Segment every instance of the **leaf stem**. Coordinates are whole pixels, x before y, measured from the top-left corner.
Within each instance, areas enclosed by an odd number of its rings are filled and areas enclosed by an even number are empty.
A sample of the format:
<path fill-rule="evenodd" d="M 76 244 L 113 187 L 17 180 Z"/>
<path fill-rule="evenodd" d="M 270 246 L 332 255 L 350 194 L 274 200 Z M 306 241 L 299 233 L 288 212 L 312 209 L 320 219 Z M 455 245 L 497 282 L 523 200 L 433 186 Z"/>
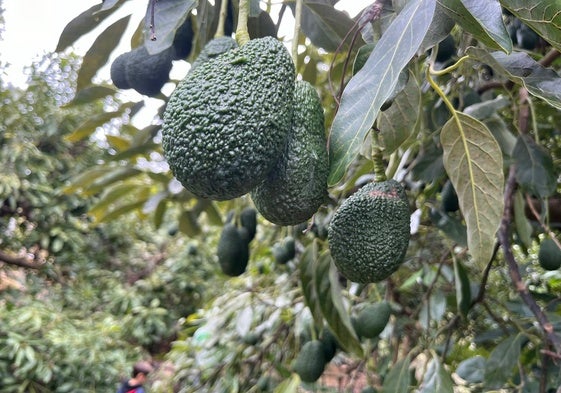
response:
<path fill-rule="evenodd" d="M 303 0 L 296 0 L 295 9 L 295 14 L 294 16 L 295 20 L 293 36 L 292 44 L 291 53 L 296 70 L 297 69 L 298 63 L 297 58 L 298 60 L 298 46 L 301 27 L 302 12 L 303 6 Z"/>
<path fill-rule="evenodd" d="M 227 9 L 229 1 L 230 0 L 222 0 L 221 2 L 219 14 L 219 18 L 216 32 L 214 38 L 216 38 L 224 36 L 224 29 L 225 23 L 227 16 Z"/>
<path fill-rule="evenodd" d="M 240 47 L 250 40 L 247 24 L 248 26 L 249 10 L 249 0 L 239 0 L 239 7 L 237 27 L 235 34 L 236 41 Z"/>
<path fill-rule="evenodd" d="M 432 65 L 429 68 L 431 74 L 438 76 L 444 75 L 453 71 L 459 67 L 465 60 L 469 59 L 468 55 L 462 57 L 452 65 L 448 67 L 441 70 L 435 70 Z"/>

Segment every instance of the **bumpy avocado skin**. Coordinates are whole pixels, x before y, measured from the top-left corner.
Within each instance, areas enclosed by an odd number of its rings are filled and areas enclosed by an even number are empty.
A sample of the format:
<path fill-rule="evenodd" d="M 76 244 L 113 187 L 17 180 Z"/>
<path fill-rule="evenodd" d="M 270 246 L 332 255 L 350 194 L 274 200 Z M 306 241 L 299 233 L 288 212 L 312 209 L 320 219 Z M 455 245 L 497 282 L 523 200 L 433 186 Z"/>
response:
<path fill-rule="evenodd" d="M 410 235 L 410 214 L 406 194 L 401 184 L 394 180 L 387 181 L 368 183 L 348 198 L 335 213 L 328 229 L 328 239 L 330 251 L 334 261 L 341 274 L 353 282 L 362 283 L 380 282 L 396 271 L 403 261 L 408 246 Z"/>
<path fill-rule="evenodd" d="M 172 57 L 174 53 L 173 47 L 152 55 L 149 54 L 145 46 L 141 46 L 130 51 L 125 67 L 127 80 L 130 87 L 134 89 L 141 94 L 149 96 L 154 96 L 159 93 L 164 84 L 169 81 L 169 75 L 172 65 Z"/>
<path fill-rule="evenodd" d="M 173 173 L 186 189 L 199 197 L 215 200 L 228 200 L 244 195 L 262 182 L 281 153 L 291 125 L 295 70 L 290 54 L 281 42 L 271 37 L 251 40 L 240 48 L 233 49 L 204 63 L 188 74 L 171 95 L 163 116 L 162 143 L 164 154 Z"/>
<path fill-rule="evenodd" d="M 213 58 L 215 58 L 220 55 L 230 50 L 238 47 L 236 40 L 231 37 L 227 36 L 221 36 L 223 37 L 218 37 L 211 40 L 205 45 L 191 66 L 190 72 L 197 68 L 202 64 Z"/>
<path fill-rule="evenodd" d="M 320 99 L 314 87 L 306 81 L 296 81 L 294 95 L 294 109 L 292 125 L 285 148 L 282 155 L 264 181 L 251 192 L 251 197 L 259 213 L 270 222 L 279 225 L 295 225 L 309 219 L 327 199 L 327 180 L 329 172 L 329 166 L 324 121 L 324 114 Z"/>
<path fill-rule="evenodd" d="M 117 57 L 112 63 L 110 69 L 110 73 L 111 79 L 116 88 L 123 89 L 128 89 L 132 86 L 130 86 L 126 76 L 126 65 L 130 52 L 125 52 Z"/>
<path fill-rule="evenodd" d="M 217 253 L 218 260 L 223 273 L 229 276 L 238 276 L 245 272 L 249 258 L 249 251 L 247 233 L 245 230 L 241 231 L 233 224 L 225 224 L 218 242 Z"/>

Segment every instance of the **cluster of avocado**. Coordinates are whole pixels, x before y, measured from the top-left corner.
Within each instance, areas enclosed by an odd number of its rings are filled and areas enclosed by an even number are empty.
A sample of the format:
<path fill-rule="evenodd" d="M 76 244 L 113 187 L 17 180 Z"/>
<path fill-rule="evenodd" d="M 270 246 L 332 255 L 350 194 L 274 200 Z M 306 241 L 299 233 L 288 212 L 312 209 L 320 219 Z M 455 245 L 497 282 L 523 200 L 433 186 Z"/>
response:
<path fill-rule="evenodd" d="M 247 207 L 241 211 L 237 220 L 235 218 L 235 212 L 232 213 L 223 228 L 217 246 L 217 256 L 220 267 L 223 273 L 231 277 L 238 276 L 244 273 L 247 267 L 250 255 L 250 242 L 255 238 L 257 226 L 256 210 L 250 207 Z"/>
<path fill-rule="evenodd" d="M 219 201 L 233 199 L 249 193 L 257 209 L 267 220 L 279 225 L 295 225 L 310 218 L 327 198 L 327 179 L 329 168 L 322 105 L 316 90 L 306 82 L 296 80 L 294 63 L 282 42 L 270 36 L 250 40 L 238 48 L 230 37 L 209 42 L 185 78 L 180 82 L 170 98 L 163 116 L 162 141 L 164 154 L 174 175 L 188 191 L 199 197 Z"/>
<path fill-rule="evenodd" d="M 193 32 L 190 19 L 188 17 L 183 24 L 177 30 L 172 44 L 169 48 L 154 54 L 149 54 L 144 44 L 118 56 L 111 65 L 110 72 L 111 78 L 115 86 L 120 89 L 133 89 L 141 94 L 149 96 L 154 96 L 158 94 L 165 83 L 169 82 L 169 73 L 172 67 L 172 61 L 185 58 L 189 55 L 192 45 Z"/>
<path fill-rule="evenodd" d="M 384 280 L 397 270 L 404 260 L 410 237 L 410 217 L 408 200 L 403 186 L 394 179 L 384 181 L 368 183 L 346 199 L 335 213 L 328 228 L 328 239 L 330 252 L 335 264 L 342 275 L 349 280 L 358 283 L 372 283 Z"/>
<path fill-rule="evenodd" d="M 324 328 L 319 338 L 309 340 L 304 342 L 297 356 L 294 360 L 291 365 L 292 370 L 298 374 L 301 380 L 308 383 L 312 383 L 318 380 L 324 372 L 326 366 L 334 357 L 339 347 L 337 340 L 333 334 L 328 328 Z"/>

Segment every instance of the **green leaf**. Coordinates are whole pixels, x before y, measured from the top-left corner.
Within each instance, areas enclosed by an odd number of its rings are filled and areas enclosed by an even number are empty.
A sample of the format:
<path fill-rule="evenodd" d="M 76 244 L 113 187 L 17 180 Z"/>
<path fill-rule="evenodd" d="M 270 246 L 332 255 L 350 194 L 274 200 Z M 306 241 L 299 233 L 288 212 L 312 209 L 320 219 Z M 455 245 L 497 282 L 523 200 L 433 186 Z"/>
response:
<path fill-rule="evenodd" d="M 159 144 L 150 142 L 143 145 L 135 146 L 117 153 L 111 157 L 111 161 L 119 161 L 129 159 L 140 155 L 147 156 L 151 153 L 158 150 L 162 146 Z"/>
<path fill-rule="evenodd" d="M 153 220 L 154 226 L 157 230 L 161 227 L 165 213 L 167 210 L 167 200 L 165 199 L 161 199 L 163 200 L 160 200 L 153 215 Z"/>
<path fill-rule="evenodd" d="M 518 238 L 525 247 L 530 247 L 532 244 L 532 240 L 531 236 L 533 231 L 533 228 L 525 213 L 526 205 L 522 192 L 519 189 L 514 196 L 514 204 L 513 208 L 514 212 L 514 217 L 516 232 Z"/>
<path fill-rule="evenodd" d="M 95 132 L 97 128 L 102 126 L 109 121 L 114 118 L 122 116 L 125 111 L 135 104 L 130 102 L 124 104 L 120 106 L 118 110 L 109 112 L 104 112 L 87 120 L 81 124 L 71 133 L 64 138 L 70 142 L 77 142 L 83 139 L 88 137 Z"/>
<path fill-rule="evenodd" d="M 483 382 L 484 376 L 484 371 L 486 368 L 486 359 L 482 356 L 478 355 L 464 360 L 460 362 L 456 370 L 456 374 L 469 383 L 474 384 Z"/>
<path fill-rule="evenodd" d="M 275 387 L 274 393 L 294 393 L 298 392 L 301 380 L 297 373 L 293 373 L 290 379 L 285 380 Z"/>
<path fill-rule="evenodd" d="M 300 267 L 300 283 L 306 306 L 308 307 L 313 317 L 316 326 L 322 326 L 323 322 L 323 318 L 319 298 L 316 289 L 316 280 L 321 279 L 315 275 L 316 273 L 319 255 L 317 239 L 313 239 L 315 240 L 307 246 L 300 260 L 299 269 Z"/>
<path fill-rule="evenodd" d="M 318 297 L 321 310 L 324 318 L 341 345 L 347 352 L 362 356 L 362 348 L 360 343 L 352 326 L 348 312 L 346 311 L 342 301 L 341 289 L 337 274 L 337 270 L 333 262 L 329 252 L 325 252 L 318 259 L 315 275 L 315 289 Z"/>
<path fill-rule="evenodd" d="M 387 374 L 384 379 L 382 391 L 384 393 L 408 393 L 411 382 L 410 367 L 410 359 L 409 354 L 407 357 L 397 362 L 392 366 Z"/>
<path fill-rule="evenodd" d="M 122 5 L 121 4 L 110 11 L 104 7 L 102 8 L 101 3 L 93 6 L 80 14 L 68 23 L 64 28 L 60 36 L 56 47 L 55 52 L 61 52 L 75 42 L 81 37 L 92 30 L 96 27 Z"/>
<path fill-rule="evenodd" d="M 516 163 L 516 179 L 518 183 L 524 190 L 537 196 L 543 198 L 553 195 L 556 191 L 557 185 L 557 177 L 555 173 L 553 160 L 548 150 L 539 145 L 528 135 L 520 135 L 513 151 L 513 158 Z"/>
<path fill-rule="evenodd" d="M 108 172 L 108 168 L 104 166 L 98 166 L 92 168 L 88 170 L 82 174 L 72 179 L 70 184 L 66 186 L 62 189 L 63 193 L 68 195 L 73 193 L 80 189 L 87 187 L 99 178 L 103 176 Z"/>
<path fill-rule="evenodd" d="M 109 96 L 113 96 L 117 92 L 114 88 L 103 86 L 96 85 L 80 90 L 71 101 L 62 106 L 64 107 L 68 107 L 86 104 L 94 101 Z"/>
<path fill-rule="evenodd" d="M 444 368 L 437 356 L 434 354 L 429 364 L 423 379 L 422 387 L 419 393 L 454 393 L 454 383 L 449 372 Z"/>
<path fill-rule="evenodd" d="M 82 64 L 78 73 L 76 90 L 79 91 L 90 85 L 92 79 L 100 68 L 106 64 L 112 51 L 117 47 L 121 37 L 125 31 L 130 19 L 131 15 L 128 15 L 115 22 L 105 29 L 95 40 L 84 56 Z"/>
<path fill-rule="evenodd" d="M 120 181 L 131 178 L 143 173 L 140 169 L 135 168 L 131 167 L 115 167 L 111 168 L 105 168 L 105 174 L 99 177 L 86 187 L 84 191 L 85 195 L 94 195 L 105 190 L 109 186 Z"/>
<path fill-rule="evenodd" d="M 121 151 L 126 150 L 130 147 L 130 142 L 128 139 L 121 137 L 123 136 L 111 135 L 106 135 L 106 138 L 109 144 L 112 147 L 117 151 Z"/>
<path fill-rule="evenodd" d="M 450 17 L 467 32 L 471 34 L 488 47 L 502 50 L 508 53 L 512 52 L 512 42 L 502 20 L 502 11 L 499 3 L 495 0 L 488 0 L 484 1 L 474 0 L 437 0 L 441 4 Z"/>
<path fill-rule="evenodd" d="M 382 105 L 392 92 L 398 81 L 399 75 L 417 51 L 426 33 L 433 15 L 435 6 L 435 0 L 421 0 L 408 3 L 401 13 L 395 18 L 379 40 L 367 61 L 360 71 L 352 77 L 343 92 L 341 103 L 332 125 L 329 147 L 331 160 L 331 165 L 328 183 L 331 187 L 340 181 L 348 167 L 358 154 L 365 138 L 372 127 Z"/>
<path fill-rule="evenodd" d="M 135 210 L 139 210 L 144 204 L 146 200 L 141 200 L 129 204 L 125 204 L 113 210 L 104 216 L 101 217 L 95 221 L 96 223 L 109 222 L 115 220 L 116 218 Z"/>
<path fill-rule="evenodd" d="M 456 292 L 456 301 L 458 310 L 463 317 L 467 317 L 467 315 L 470 309 L 472 299 L 471 294 L 471 284 L 466 270 L 462 263 L 456 258 L 453 258 L 454 270 L 454 277 Z"/>
<path fill-rule="evenodd" d="M 303 32 L 310 40 L 314 46 L 319 47 L 329 52 L 333 52 L 337 50 L 346 37 L 349 32 L 355 29 L 355 22 L 345 12 L 335 9 L 330 1 L 322 0 L 305 0 L 303 3 L 301 26 Z M 294 15 L 295 6 L 294 2 L 290 2 L 289 6 Z M 345 41 L 342 49 L 344 50 L 349 48 L 349 41 Z M 359 39 L 356 45 L 360 46 L 363 42 L 359 35 Z"/>
<path fill-rule="evenodd" d="M 221 216 L 220 212 L 217 207 L 215 202 L 211 202 L 204 206 L 204 212 L 206 213 L 209 223 L 213 225 L 219 226 L 223 225 L 222 217 Z"/>
<path fill-rule="evenodd" d="M 152 32 L 150 28 L 151 18 L 151 3 L 149 1 L 145 19 L 144 38 L 144 42 L 149 54 L 156 54 L 168 48 L 172 45 L 176 30 L 181 26 L 188 16 L 190 11 L 196 6 L 198 2 L 194 0 L 186 0 L 182 1 L 172 0 L 160 0 L 155 4 L 154 23 L 154 32 L 156 40 L 151 39 Z"/>
<path fill-rule="evenodd" d="M 445 39 L 450 34 L 456 22 L 451 18 L 448 15 L 441 4 L 437 2 L 431 24 L 426 34 L 420 47 L 420 52 L 424 52 Z"/>
<path fill-rule="evenodd" d="M 114 203 L 124 198 L 134 192 L 137 188 L 139 184 L 126 183 L 124 184 L 118 184 L 112 187 L 107 189 L 100 198 L 89 210 L 89 214 L 96 216 L 101 217 L 105 211 L 109 210 L 109 207 Z"/>
<path fill-rule="evenodd" d="M 380 130 L 380 143 L 384 150 L 384 154 L 390 154 L 397 150 L 408 139 L 418 131 L 420 124 L 421 98 L 420 87 L 415 79 L 414 75 L 410 75 L 407 83 L 405 87 L 397 96 L 390 107 L 381 113 L 378 120 L 378 127 Z"/>
<path fill-rule="evenodd" d="M 501 4 L 524 23 L 532 28 L 548 42 L 559 51 L 561 51 L 561 36 L 559 33 L 561 26 L 561 9 L 559 2 L 542 0 L 540 1 L 532 1 L 530 7 L 527 0 L 501 0 Z"/>
<path fill-rule="evenodd" d="M 179 230 L 183 233 L 190 237 L 195 237 L 201 233 L 201 229 L 192 211 L 183 211 L 179 218 Z"/>
<path fill-rule="evenodd" d="M 486 362 L 484 376 L 484 386 L 487 388 L 501 388 L 513 375 L 520 356 L 522 343 L 527 339 L 523 334 L 519 333 L 505 339 L 494 348 Z"/>
<path fill-rule="evenodd" d="M 499 145 L 487 127 L 479 121 L 460 112 L 456 112 L 456 116 L 452 117 L 443 127 L 440 138 L 444 153 L 443 160 L 446 171 L 457 193 L 461 211 L 466 222 L 467 230 L 468 248 L 474 263 L 481 268 L 485 267 L 492 255 L 497 231 L 502 217 L 504 204 L 503 197 L 504 180 L 502 155 Z"/>
<path fill-rule="evenodd" d="M 483 121 L 488 128 L 492 133 L 495 138 L 499 144 L 504 155 L 511 157 L 516 143 L 517 139 L 510 130 L 507 125 L 505 121 L 498 115 L 494 115 Z"/>
<path fill-rule="evenodd" d="M 511 103 L 509 99 L 504 96 L 500 95 L 493 99 L 473 104 L 463 109 L 463 113 L 472 117 L 479 120 L 483 120 L 489 118 L 499 110 L 507 106 Z"/>
<path fill-rule="evenodd" d="M 428 300 L 423 301 L 422 307 L 419 314 L 419 322 L 423 328 L 428 330 L 431 326 L 431 321 L 440 322 L 446 310 L 446 298 L 442 291 L 437 290 L 432 293 Z"/>
<path fill-rule="evenodd" d="M 466 53 L 472 57 L 482 62 L 486 63 L 497 73 L 516 83 L 524 86 L 530 94 L 542 99 L 555 108 L 561 109 L 561 78 L 553 69 L 544 67 L 534 60 L 526 52 L 515 52 L 509 55 L 501 52 L 494 52 L 490 53 L 482 49 L 473 47 L 467 49 Z"/>

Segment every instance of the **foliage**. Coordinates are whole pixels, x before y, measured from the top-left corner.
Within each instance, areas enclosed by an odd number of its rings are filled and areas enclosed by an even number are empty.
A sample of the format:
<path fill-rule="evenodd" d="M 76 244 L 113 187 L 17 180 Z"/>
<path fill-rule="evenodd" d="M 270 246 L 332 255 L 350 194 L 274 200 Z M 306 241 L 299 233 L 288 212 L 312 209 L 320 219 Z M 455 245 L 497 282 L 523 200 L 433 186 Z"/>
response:
<path fill-rule="evenodd" d="M 367 384 L 387 392 L 436 392 L 505 390 L 521 392 L 545 392 L 559 385 L 558 361 L 561 353 L 559 301 L 560 271 L 545 271 L 538 263 L 539 243 L 546 238 L 557 238 L 561 220 L 558 190 L 561 92 L 558 6 L 542 1 L 529 8 L 523 1 L 432 0 L 376 1 L 354 20 L 328 0 L 302 1 L 300 46 L 294 57 L 298 75 L 316 87 L 324 107 L 330 154 L 329 199 L 305 226 L 277 227 L 260 218 L 246 273 L 228 281 L 217 271 L 214 255 L 227 210 L 239 211 L 252 203 L 245 197 L 219 202 L 198 198 L 182 188 L 172 176 L 161 154 L 160 119 L 142 129 L 131 123 L 145 101 L 118 103 L 118 89 L 92 77 L 118 53 L 112 53 L 130 18 L 120 12 L 124 0 L 104 1 L 72 20 L 59 38 L 59 53 L 96 27 L 97 21 L 111 16 L 117 18 L 97 38 L 79 66 L 75 98 L 60 97 L 67 110 L 96 107 L 102 99 L 110 103 L 71 130 L 60 149 L 70 151 L 95 139 L 105 142 L 105 151 L 87 148 L 97 163 L 72 176 L 61 194 L 48 194 L 38 210 L 43 212 L 50 197 L 87 199 L 89 225 L 103 232 L 130 223 L 133 212 L 143 228 L 132 226 L 133 246 L 110 256 L 118 271 L 127 271 L 126 252 L 134 249 L 132 266 L 138 266 L 140 251 L 162 246 L 168 229 L 199 243 L 202 252 L 194 294 L 207 291 L 208 304 L 182 308 L 182 298 L 173 298 L 191 279 L 190 263 L 167 280 L 165 273 L 176 266 L 172 261 L 151 265 L 153 274 L 107 294 L 123 312 L 128 338 L 149 347 L 179 332 L 168 357 L 177 369 L 173 381 L 177 391 L 239 392 L 256 391 L 296 392 L 299 388 L 329 391 L 362 389 Z M 384 175 L 404 183 L 411 211 L 411 236 L 404 263 L 386 281 L 361 285 L 342 279 L 331 260 L 326 234 L 333 212 L 364 183 Z M 194 29 L 192 52 L 185 61 L 192 62 L 217 29 L 221 2 L 187 1 L 175 6 L 173 0 L 148 3 L 147 16 L 154 12 L 154 26 L 141 21 L 131 41 L 133 47 L 144 45 L 151 54 L 166 50 L 173 42 L 174 31 L 189 17 Z M 339 350 L 316 385 L 304 384 L 289 367 L 304 341 L 317 338 L 327 326 L 338 340 Z M 366 340 L 356 335 L 352 321 L 365 306 L 383 300 L 391 304 L 391 318 L 380 336 Z M 270 15 L 271 3 L 252 1 L 249 14 L 250 36 L 279 35 Z M 275 265 L 272 245 L 289 235 L 296 239 L 296 257 L 284 265 Z M 450 181 L 457 195 L 459 210 L 443 208 L 443 186 Z M 10 237 L 14 250 L 34 245 L 15 231 Z M 298 4 L 285 3 L 277 16 L 282 20 L 289 11 L 300 16 Z M 160 114 L 169 98 L 163 93 L 159 96 Z M 450 58 L 437 54 L 446 41 Z M 339 388 L 330 377 L 336 372 L 344 388 Z M 51 236 L 43 248 L 54 254 Z M 11 204 L 10 215 L 25 210 Z M 235 15 L 243 2 L 232 2 Z M 57 167 L 43 160 L 41 168 Z M 179 239 L 170 252 L 185 244 Z M 140 321 L 144 326 L 139 333 L 134 330 Z M 1 109 L 14 111 L 15 103 Z"/>

